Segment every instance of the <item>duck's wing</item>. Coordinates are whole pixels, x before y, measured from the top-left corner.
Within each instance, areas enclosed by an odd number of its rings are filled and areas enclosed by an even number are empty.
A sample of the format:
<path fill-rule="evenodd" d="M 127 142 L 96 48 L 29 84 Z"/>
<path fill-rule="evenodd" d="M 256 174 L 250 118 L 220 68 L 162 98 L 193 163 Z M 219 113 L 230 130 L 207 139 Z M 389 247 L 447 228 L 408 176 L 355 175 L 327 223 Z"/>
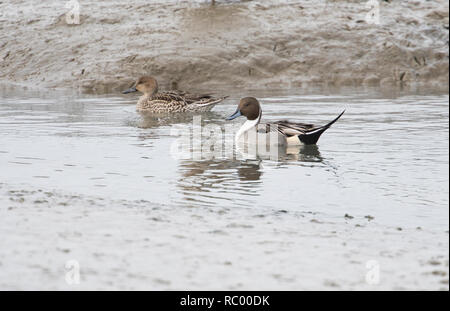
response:
<path fill-rule="evenodd" d="M 191 104 L 195 105 L 204 106 L 214 105 L 220 102 L 221 102 L 229 96 L 220 97 L 216 97 L 208 96 L 210 97 L 196 98 L 190 98 L 188 103 Z"/>
<path fill-rule="evenodd" d="M 288 137 L 292 136 L 296 136 L 307 133 L 309 131 L 315 128 L 313 124 L 292 122 L 285 120 L 281 121 L 278 121 L 270 123 L 274 126 L 277 126 L 279 131 Z"/>
<path fill-rule="evenodd" d="M 322 133 L 326 131 L 332 125 L 344 114 L 345 110 L 340 114 L 333 120 L 325 125 L 321 126 L 314 126 L 313 124 L 303 123 L 296 123 L 288 121 L 282 121 L 274 122 L 271 124 L 278 126 L 278 130 L 286 136 L 286 137 L 297 136 L 302 143 L 307 144 L 316 144 Z"/>
<path fill-rule="evenodd" d="M 187 109 L 193 111 L 204 111 L 204 112 L 208 111 L 213 108 L 215 104 L 222 102 L 226 97 L 221 97 L 217 98 L 213 97 L 205 97 L 201 98 L 197 97 L 195 98 L 191 98 L 187 99 Z"/>
<path fill-rule="evenodd" d="M 166 93 L 168 93 L 169 94 L 182 97 L 187 103 L 191 103 L 203 100 L 213 99 L 213 98 L 212 94 L 199 94 L 191 93 L 179 90 L 173 90 Z"/>
<path fill-rule="evenodd" d="M 203 94 L 191 93 L 180 90 L 172 90 L 164 93 L 166 94 L 175 97 L 177 97 L 182 98 L 184 102 L 188 105 L 193 105 L 192 108 L 194 109 L 197 107 L 205 107 L 214 105 L 222 101 L 228 97 L 228 96 L 219 97 L 215 97 L 211 94 Z"/>
<path fill-rule="evenodd" d="M 259 123 L 257 126 L 257 132 L 261 134 L 266 134 L 275 133 L 280 134 L 284 136 L 286 136 L 286 135 L 283 130 L 276 122 L 272 123 Z"/>
<path fill-rule="evenodd" d="M 188 104 L 204 100 L 214 99 L 213 95 L 211 94 L 204 94 L 190 93 L 185 91 L 179 90 L 171 90 L 166 92 L 165 93 L 170 95 L 182 97 Z"/>
<path fill-rule="evenodd" d="M 161 92 L 151 96 L 150 100 L 153 101 L 173 102 L 183 102 L 185 101 L 183 97 L 176 93 L 172 92 Z"/>

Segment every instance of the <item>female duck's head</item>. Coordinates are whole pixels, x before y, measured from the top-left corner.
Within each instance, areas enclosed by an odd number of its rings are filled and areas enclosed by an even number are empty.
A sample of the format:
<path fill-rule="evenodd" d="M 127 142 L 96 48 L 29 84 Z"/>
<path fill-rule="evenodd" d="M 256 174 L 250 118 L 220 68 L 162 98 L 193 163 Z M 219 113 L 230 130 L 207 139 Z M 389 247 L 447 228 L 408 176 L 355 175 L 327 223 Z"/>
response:
<path fill-rule="evenodd" d="M 244 116 L 249 120 L 256 120 L 260 118 L 261 114 L 261 108 L 259 103 L 257 99 L 252 97 L 248 97 L 241 99 L 237 109 L 235 113 L 227 118 L 225 119 L 228 120 L 232 120 L 240 116 Z"/>
<path fill-rule="evenodd" d="M 124 94 L 125 94 L 138 91 L 150 96 L 156 94 L 158 91 L 158 85 L 157 80 L 153 78 L 148 76 L 142 76 L 144 77 L 140 77 L 132 87 L 122 92 Z"/>

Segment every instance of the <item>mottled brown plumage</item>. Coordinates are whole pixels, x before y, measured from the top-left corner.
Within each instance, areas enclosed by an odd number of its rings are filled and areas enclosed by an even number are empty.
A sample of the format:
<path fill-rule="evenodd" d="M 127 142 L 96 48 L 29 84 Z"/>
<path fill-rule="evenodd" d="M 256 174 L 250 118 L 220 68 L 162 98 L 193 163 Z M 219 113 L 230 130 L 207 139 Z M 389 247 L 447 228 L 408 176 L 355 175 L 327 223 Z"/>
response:
<path fill-rule="evenodd" d="M 137 106 L 137 111 L 143 112 L 156 113 L 190 112 L 206 112 L 211 110 L 214 105 L 224 100 L 226 97 L 215 98 L 209 94 L 194 94 L 177 90 L 158 93 L 158 82 L 152 77 L 145 76 L 138 79 L 134 85 L 123 93 L 128 93 L 138 91 L 142 92 L 143 94 L 138 101 Z"/>

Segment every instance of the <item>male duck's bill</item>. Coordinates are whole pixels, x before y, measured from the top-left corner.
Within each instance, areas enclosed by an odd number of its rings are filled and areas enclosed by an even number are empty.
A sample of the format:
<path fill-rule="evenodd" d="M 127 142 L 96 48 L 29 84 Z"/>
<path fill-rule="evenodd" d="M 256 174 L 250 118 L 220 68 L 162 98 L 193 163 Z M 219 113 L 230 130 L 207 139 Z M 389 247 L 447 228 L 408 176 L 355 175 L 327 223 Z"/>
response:
<path fill-rule="evenodd" d="M 232 120 L 243 115 L 241 113 L 239 109 L 239 107 L 234 114 L 226 118 L 227 121 Z"/>
<path fill-rule="evenodd" d="M 260 140 L 268 144 L 272 144 L 273 140 L 272 141 L 266 136 L 275 135 L 275 140 L 277 145 L 302 145 L 300 144 L 311 145 L 316 144 L 322 133 L 326 131 L 332 125 L 344 114 L 345 110 L 338 116 L 334 120 L 323 126 L 315 126 L 311 124 L 300 123 L 296 123 L 288 121 L 278 121 L 270 123 L 260 123 L 262 112 L 260 105 L 257 99 L 252 97 L 242 98 L 235 113 L 225 119 L 228 120 L 232 120 L 241 116 L 246 116 L 247 120 L 238 131 L 236 135 L 236 141 L 240 141 L 244 138 L 249 138 L 251 129 L 257 132 L 255 138 L 259 141 L 255 142 L 260 144 Z M 252 143 L 251 141 L 247 141 L 248 143 Z"/>
<path fill-rule="evenodd" d="M 121 93 L 126 94 L 139 91 L 139 92 L 143 93 L 137 104 L 137 110 L 141 112 L 158 113 L 187 112 L 205 112 L 210 110 L 216 104 L 224 100 L 227 97 L 222 97 L 216 98 L 208 94 L 194 94 L 186 92 L 178 91 L 158 92 L 158 84 L 155 78 L 145 76 L 140 78 L 128 89 Z"/>

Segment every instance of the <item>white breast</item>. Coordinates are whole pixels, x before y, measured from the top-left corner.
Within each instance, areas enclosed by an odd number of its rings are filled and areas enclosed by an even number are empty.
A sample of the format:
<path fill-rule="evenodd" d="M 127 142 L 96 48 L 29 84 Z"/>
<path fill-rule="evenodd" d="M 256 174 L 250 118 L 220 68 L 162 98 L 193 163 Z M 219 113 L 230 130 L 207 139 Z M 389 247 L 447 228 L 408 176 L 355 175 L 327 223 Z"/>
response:
<path fill-rule="evenodd" d="M 236 142 L 241 141 L 244 139 L 244 135 L 249 131 L 252 131 L 256 129 L 256 125 L 258 125 L 259 121 L 259 117 L 258 119 L 252 120 L 247 120 L 241 127 L 236 134 L 235 137 Z"/>
<path fill-rule="evenodd" d="M 286 137 L 280 133 L 275 129 L 267 133 L 266 132 L 266 124 L 259 124 L 259 120 L 247 120 L 241 127 L 237 133 L 235 137 L 236 143 L 242 144 L 253 145 L 279 146 L 283 146 L 287 145 Z M 261 131 L 257 131 L 259 126 L 261 127 Z"/>

